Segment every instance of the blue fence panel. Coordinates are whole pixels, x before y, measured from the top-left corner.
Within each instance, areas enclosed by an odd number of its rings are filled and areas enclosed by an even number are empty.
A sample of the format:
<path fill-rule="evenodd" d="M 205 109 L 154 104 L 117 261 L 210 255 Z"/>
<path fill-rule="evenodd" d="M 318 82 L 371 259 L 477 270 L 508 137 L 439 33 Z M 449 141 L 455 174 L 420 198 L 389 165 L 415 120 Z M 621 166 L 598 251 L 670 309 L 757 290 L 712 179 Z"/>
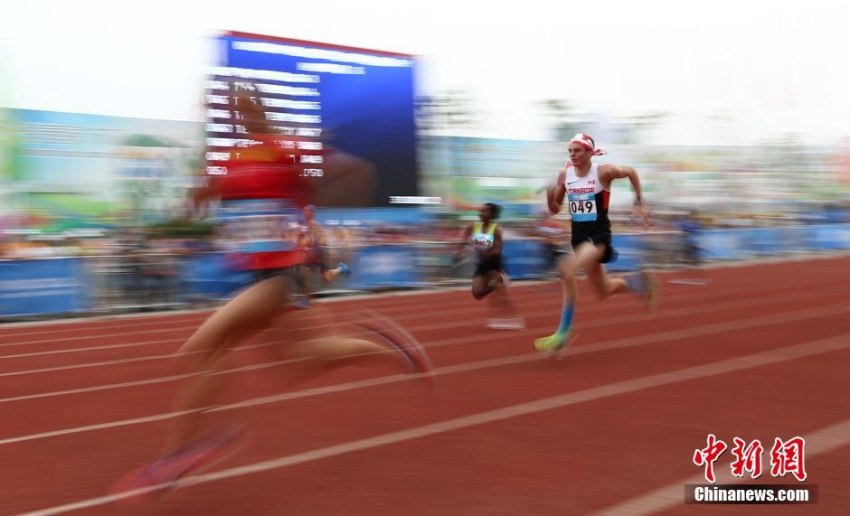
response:
<path fill-rule="evenodd" d="M 633 235 L 615 234 L 612 238 L 612 244 L 618 254 L 615 260 L 605 265 L 606 269 L 613 271 L 633 271 L 638 269 L 644 260 L 646 239 L 645 235 Z"/>
<path fill-rule="evenodd" d="M 793 252 L 811 249 L 810 238 L 811 231 L 806 226 L 791 226 L 793 227 L 782 228 L 782 233 L 781 237 L 784 241 L 786 246 L 785 252 Z"/>
<path fill-rule="evenodd" d="M 520 279 L 538 278 L 543 274 L 546 260 L 546 246 L 541 242 L 533 240 L 505 240 L 503 247 L 503 254 L 504 264 L 506 271 L 511 278 Z"/>
<path fill-rule="evenodd" d="M 212 299 L 224 299 L 229 297 L 236 291 L 249 283 L 251 276 L 250 272 L 234 270 L 228 266 L 226 253 L 203 253 L 190 256 L 181 266 L 181 283 L 184 287 L 183 296 L 198 297 Z"/>
<path fill-rule="evenodd" d="M 850 209 L 838 208 L 830 208 L 824 210 L 823 214 L 825 222 L 832 224 L 844 223 L 845 222 L 850 222 Z"/>
<path fill-rule="evenodd" d="M 416 287 L 422 285 L 422 278 L 418 261 L 418 254 L 415 247 L 409 246 L 378 245 L 359 249 L 353 258 L 352 275 L 348 284 L 348 288 L 366 290 L 389 287 Z"/>
<path fill-rule="evenodd" d="M 775 227 L 777 228 L 761 228 L 746 230 L 743 240 L 746 249 L 751 251 L 755 254 L 771 255 L 784 253 L 793 250 L 793 243 L 789 241 L 791 232 L 789 228 Z"/>
<path fill-rule="evenodd" d="M 826 226 L 819 226 L 811 228 L 814 234 L 814 244 L 816 249 L 823 250 L 843 250 L 850 249 L 850 225 L 830 225 Z"/>
<path fill-rule="evenodd" d="M 700 233 L 697 237 L 701 258 L 708 259 L 741 259 L 751 254 L 745 249 L 746 241 L 746 230 L 728 229 L 720 230 L 707 230 Z"/>
<path fill-rule="evenodd" d="M 82 257 L 0 261 L 0 316 L 21 316 L 76 312 L 93 308 L 91 286 Z M 702 231 L 697 237 L 703 257 L 712 260 L 733 260 L 755 255 L 777 255 L 806 250 L 820 250 L 825 251 L 850 250 L 850 223 L 772 228 L 724 229 Z M 411 245 L 378 245 L 360 249 L 354 254 L 349 288 L 366 290 L 389 287 L 417 287 L 424 284 L 428 261 L 422 249 Z M 180 279 L 182 295 L 212 299 L 227 299 L 249 282 L 251 274 L 229 268 L 225 253 L 202 253 L 187 257 L 180 267 Z M 546 246 L 536 240 L 512 239 L 505 242 L 504 253 L 507 272 L 515 279 L 540 278 L 546 262 Z M 606 267 L 614 271 L 630 271 L 639 268 L 648 244 L 647 234 L 621 235 L 613 235 L 613 244 L 618 252 L 618 259 Z"/>
<path fill-rule="evenodd" d="M 418 207 L 386 207 L 382 208 L 320 208 L 315 211 L 315 219 L 322 224 L 342 224 L 353 222 L 360 224 L 378 223 L 393 224 L 404 224 L 417 225 L 432 219 L 434 215 L 431 211 Z"/>
<path fill-rule="evenodd" d="M 58 258 L 54 259 L 21 260 L 0 262 L 0 316 L 21 316 L 75 312 L 91 308 L 91 294 L 85 273 L 83 260 L 79 258 Z"/>

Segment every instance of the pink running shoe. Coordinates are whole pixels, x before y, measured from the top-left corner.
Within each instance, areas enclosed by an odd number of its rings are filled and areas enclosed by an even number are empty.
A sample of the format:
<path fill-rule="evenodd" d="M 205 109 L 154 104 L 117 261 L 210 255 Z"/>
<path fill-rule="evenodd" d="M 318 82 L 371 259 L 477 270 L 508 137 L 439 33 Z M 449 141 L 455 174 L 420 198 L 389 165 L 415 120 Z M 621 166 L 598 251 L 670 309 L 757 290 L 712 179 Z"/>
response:
<path fill-rule="evenodd" d="M 128 498 L 161 498 L 176 491 L 178 481 L 189 474 L 207 469 L 231 454 L 240 444 L 245 433 L 244 428 L 239 428 L 213 431 L 148 465 L 135 470 L 123 476 L 110 488 L 110 494 L 122 493 Z"/>
<path fill-rule="evenodd" d="M 368 331 L 379 336 L 404 357 L 405 361 L 408 365 L 410 374 L 420 374 L 427 385 L 433 387 L 435 383 L 435 377 L 432 365 L 425 349 L 409 332 L 387 317 L 371 310 L 355 314 L 358 320 L 355 324 Z"/>

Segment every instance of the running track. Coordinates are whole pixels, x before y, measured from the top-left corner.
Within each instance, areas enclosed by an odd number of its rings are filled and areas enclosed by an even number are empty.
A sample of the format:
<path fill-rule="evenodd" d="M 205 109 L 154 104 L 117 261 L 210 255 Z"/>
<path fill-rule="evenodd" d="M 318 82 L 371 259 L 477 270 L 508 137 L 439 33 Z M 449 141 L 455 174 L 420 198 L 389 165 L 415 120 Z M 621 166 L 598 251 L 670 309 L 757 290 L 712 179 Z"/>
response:
<path fill-rule="evenodd" d="M 578 340 L 561 361 L 535 353 L 530 343 L 556 326 L 561 296 L 555 290 L 516 284 L 511 293 L 527 320 L 528 330 L 509 332 L 485 329 L 486 304 L 474 302 L 467 291 L 393 295 L 324 303 L 310 314 L 321 325 L 323 311 L 342 321 L 355 306 L 376 309 L 403 324 L 427 346 L 440 377 L 434 391 L 392 369 L 351 367 L 286 390 L 279 381 L 292 365 L 270 362 L 260 337 L 228 357 L 227 386 L 210 421 L 244 421 L 252 432 L 247 446 L 211 471 L 191 479 L 175 500 L 126 507 L 105 496 L 116 477 L 154 457 L 161 444 L 178 378 L 172 354 L 208 313 L 187 313 L 3 327 L 0 336 L 0 514 L 235 514 L 504 514 L 849 514 L 850 496 L 846 490 L 850 458 L 850 257 L 713 269 L 709 286 L 670 285 L 665 277 L 661 311 L 652 317 L 628 294 L 598 303 L 583 283 L 576 321 Z M 764 483 L 795 483 L 794 478 L 771 479 L 768 450 L 776 437 L 806 436 L 808 483 L 819 485 L 820 504 L 776 507 L 749 505 L 684 506 L 684 483 L 701 483 L 702 470 L 690 462 L 695 449 L 704 447 L 709 432 L 731 444 L 732 438 L 760 439 L 766 449 Z M 729 480 L 729 450 L 715 466 L 723 481 Z"/>

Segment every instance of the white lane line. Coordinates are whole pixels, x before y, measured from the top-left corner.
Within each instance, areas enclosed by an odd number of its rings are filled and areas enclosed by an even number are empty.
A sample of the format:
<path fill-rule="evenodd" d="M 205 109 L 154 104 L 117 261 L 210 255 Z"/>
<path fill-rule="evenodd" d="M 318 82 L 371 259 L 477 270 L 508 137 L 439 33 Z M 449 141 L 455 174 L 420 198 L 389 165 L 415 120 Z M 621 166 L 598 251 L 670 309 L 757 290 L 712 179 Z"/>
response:
<path fill-rule="evenodd" d="M 233 404 L 205 409 L 219 411 L 250 407 L 294 399 L 345 391 L 409 380 L 416 375 L 391 375 L 314 389 L 297 391 L 251 399 Z M 711 324 L 691 329 L 674 331 L 603 342 L 597 345 L 568 349 L 567 355 L 591 353 L 605 350 L 629 347 L 674 340 L 680 340 L 684 336 L 689 337 L 727 332 L 725 324 Z M 436 369 L 435 374 L 444 375 L 546 359 L 547 355 L 535 352 L 526 354 L 472 362 Z M 0 445 L 10 444 L 79 433 L 137 424 L 139 417 L 127 420 L 122 420 L 15 437 L 0 440 Z M 788 314 L 775 314 L 771 316 L 727 323 L 739 329 L 810 317 L 814 314 L 823 315 L 823 310 L 810 309 L 800 312 L 794 318 Z M 833 305 L 832 313 L 843 312 L 842 305 Z M 480 340 L 480 337 L 467 337 L 467 341 Z M 166 414 L 161 416 L 173 417 Z M 779 349 L 772 352 L 778 353 Z"/>
<path fill-rule="evenodd" d="M 167 382 L 181 377 L 166 376 L 129 382 L 125 382 L 18 396 L 0 399 L 0 404 L 28 400 L 93 392 Z M 131 363 L 149 360 L 172 359 L 175 354 L 164 354 L 151 356 L 37 369 L 5 373 L 0 373 L 0 377 L 25 375 Z M 744 301 L 721 307 L 716 306 L 709 308 L 693 307 L 665 312 L 663 317 L 676 316 L 742 307 L 763 303 L 763 298 L 755 300 Z M 604 320 L 600 319 L 590 321 L 577 325 L 577 331 L 602 326 L 608 326 L 644 320 L 646 315 L 637 314 Z M 578 348 L 580 354 L 584 349 L 600 351 L 630 346 L 636 337 L 611 340 L 588 347 Z M 696 327 L 683 330 L 676 330 L 667 336 L 660 334 L 663 338 L 686 338 L 703 335 L 706 327 Z M 433 341 L 426 346 L 432 348 L 458 344 L 463 344 L 478 341 L 478 336 L 438 341 Z M 276 367 L 282 362 L 273 362 L 226 370 L 216 374 L 225 374 Z M 500 334 L 491 338 L 492 341 L 535 334 L 538 330 L 530 329 L 524 331 Z M 237 350 L 246 350 L 275 345 L 276 341 L 238 347 Z M 795 312 L 781 314 L 780 322 L 798 320 Z M 723 326 L 726 331 L 738 329 L 734 321 Z M 752 320 L 742 320 L 743 328 L 749 328 Z M 808 318 L 810 314 L 807 310 L 803 318 Z M 775 319 L 771 318 L 768 323 L 774 323 Z"/>
<path fill-rule="evenodd" d="M 43 393 L 18 396 L 0 399 L 0 403 L 7 403 L 60 396 L 86 393 L 100 391 L 147 385 L 177 381 L 190 377 L 192 374 L 182 374 L 154 378 L 88 387 Z M 249 365 L 226 369 L 211 374 L 215 375 L 224 375 L 276 367 L 290 363 L 300 361 L 306 359 L 291 359 L 293 360 L 278 361 Z"/>
<path fill-rule="evenodd" d="M 330 446 L 292 455 L 186 478 L 177 483 L 181 487 L 185 487 L 275 470 L 299 464 L 426 437 L 541 412 L 661 386 L 783 362 L 814 355 L 850 348 L 850 334 L 839 337 L 814 341 L 729 360 L 624 381 L 466 416 Z M 49 516 L 107 504 L 167 486 L 161 485 L 108 496 L 97 497 L 26 513 L 30 516 Z"/>

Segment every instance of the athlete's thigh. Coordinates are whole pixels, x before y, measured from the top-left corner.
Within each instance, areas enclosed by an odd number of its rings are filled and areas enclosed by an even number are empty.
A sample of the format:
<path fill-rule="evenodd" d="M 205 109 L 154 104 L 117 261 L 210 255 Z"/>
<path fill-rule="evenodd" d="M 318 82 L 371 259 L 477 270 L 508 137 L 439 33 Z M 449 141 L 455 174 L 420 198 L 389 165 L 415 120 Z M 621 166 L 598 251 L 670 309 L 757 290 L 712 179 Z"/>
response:
<path fill-rule="evenodd" d="M 565 258 L 562 262 L 560 268 L 561 272 L 566 272 L 573 275 L 582 269 L 586 270 L 595 264 L 598 265 L 604 254 L 604 249 L 600 249 L 600 246 L 594 246 L 590 241 L 585 241 L 574 247 L 574 252 Z"/>
<path fill-rule="evenodd" d="M 309 343 L 320 339 L 338 336 L 338 326 L 335 322 L 333 315 L 322 304 L 316 304 L 309 310 L 290 310 L 283 312 L 275 318 L 268 331 L 264 332 L 262 342 L 269 345 L 263 347 L 268 351 L 278 360 L 285 360 L 298 358 L 304 355 L 304 350 L 309 348 Z"/>
<path fill-rule="evenodd" d="M 246 289 L 222 307 L 203 323 L 184 346 L 182 351 L 212 351 L 222 346 L 229 345 L 239 336 L 246 335 L 267 327 L 282 309 L 289 290 L 289 279 L 282 275 L 278 275 L 259 282 Z"/>

